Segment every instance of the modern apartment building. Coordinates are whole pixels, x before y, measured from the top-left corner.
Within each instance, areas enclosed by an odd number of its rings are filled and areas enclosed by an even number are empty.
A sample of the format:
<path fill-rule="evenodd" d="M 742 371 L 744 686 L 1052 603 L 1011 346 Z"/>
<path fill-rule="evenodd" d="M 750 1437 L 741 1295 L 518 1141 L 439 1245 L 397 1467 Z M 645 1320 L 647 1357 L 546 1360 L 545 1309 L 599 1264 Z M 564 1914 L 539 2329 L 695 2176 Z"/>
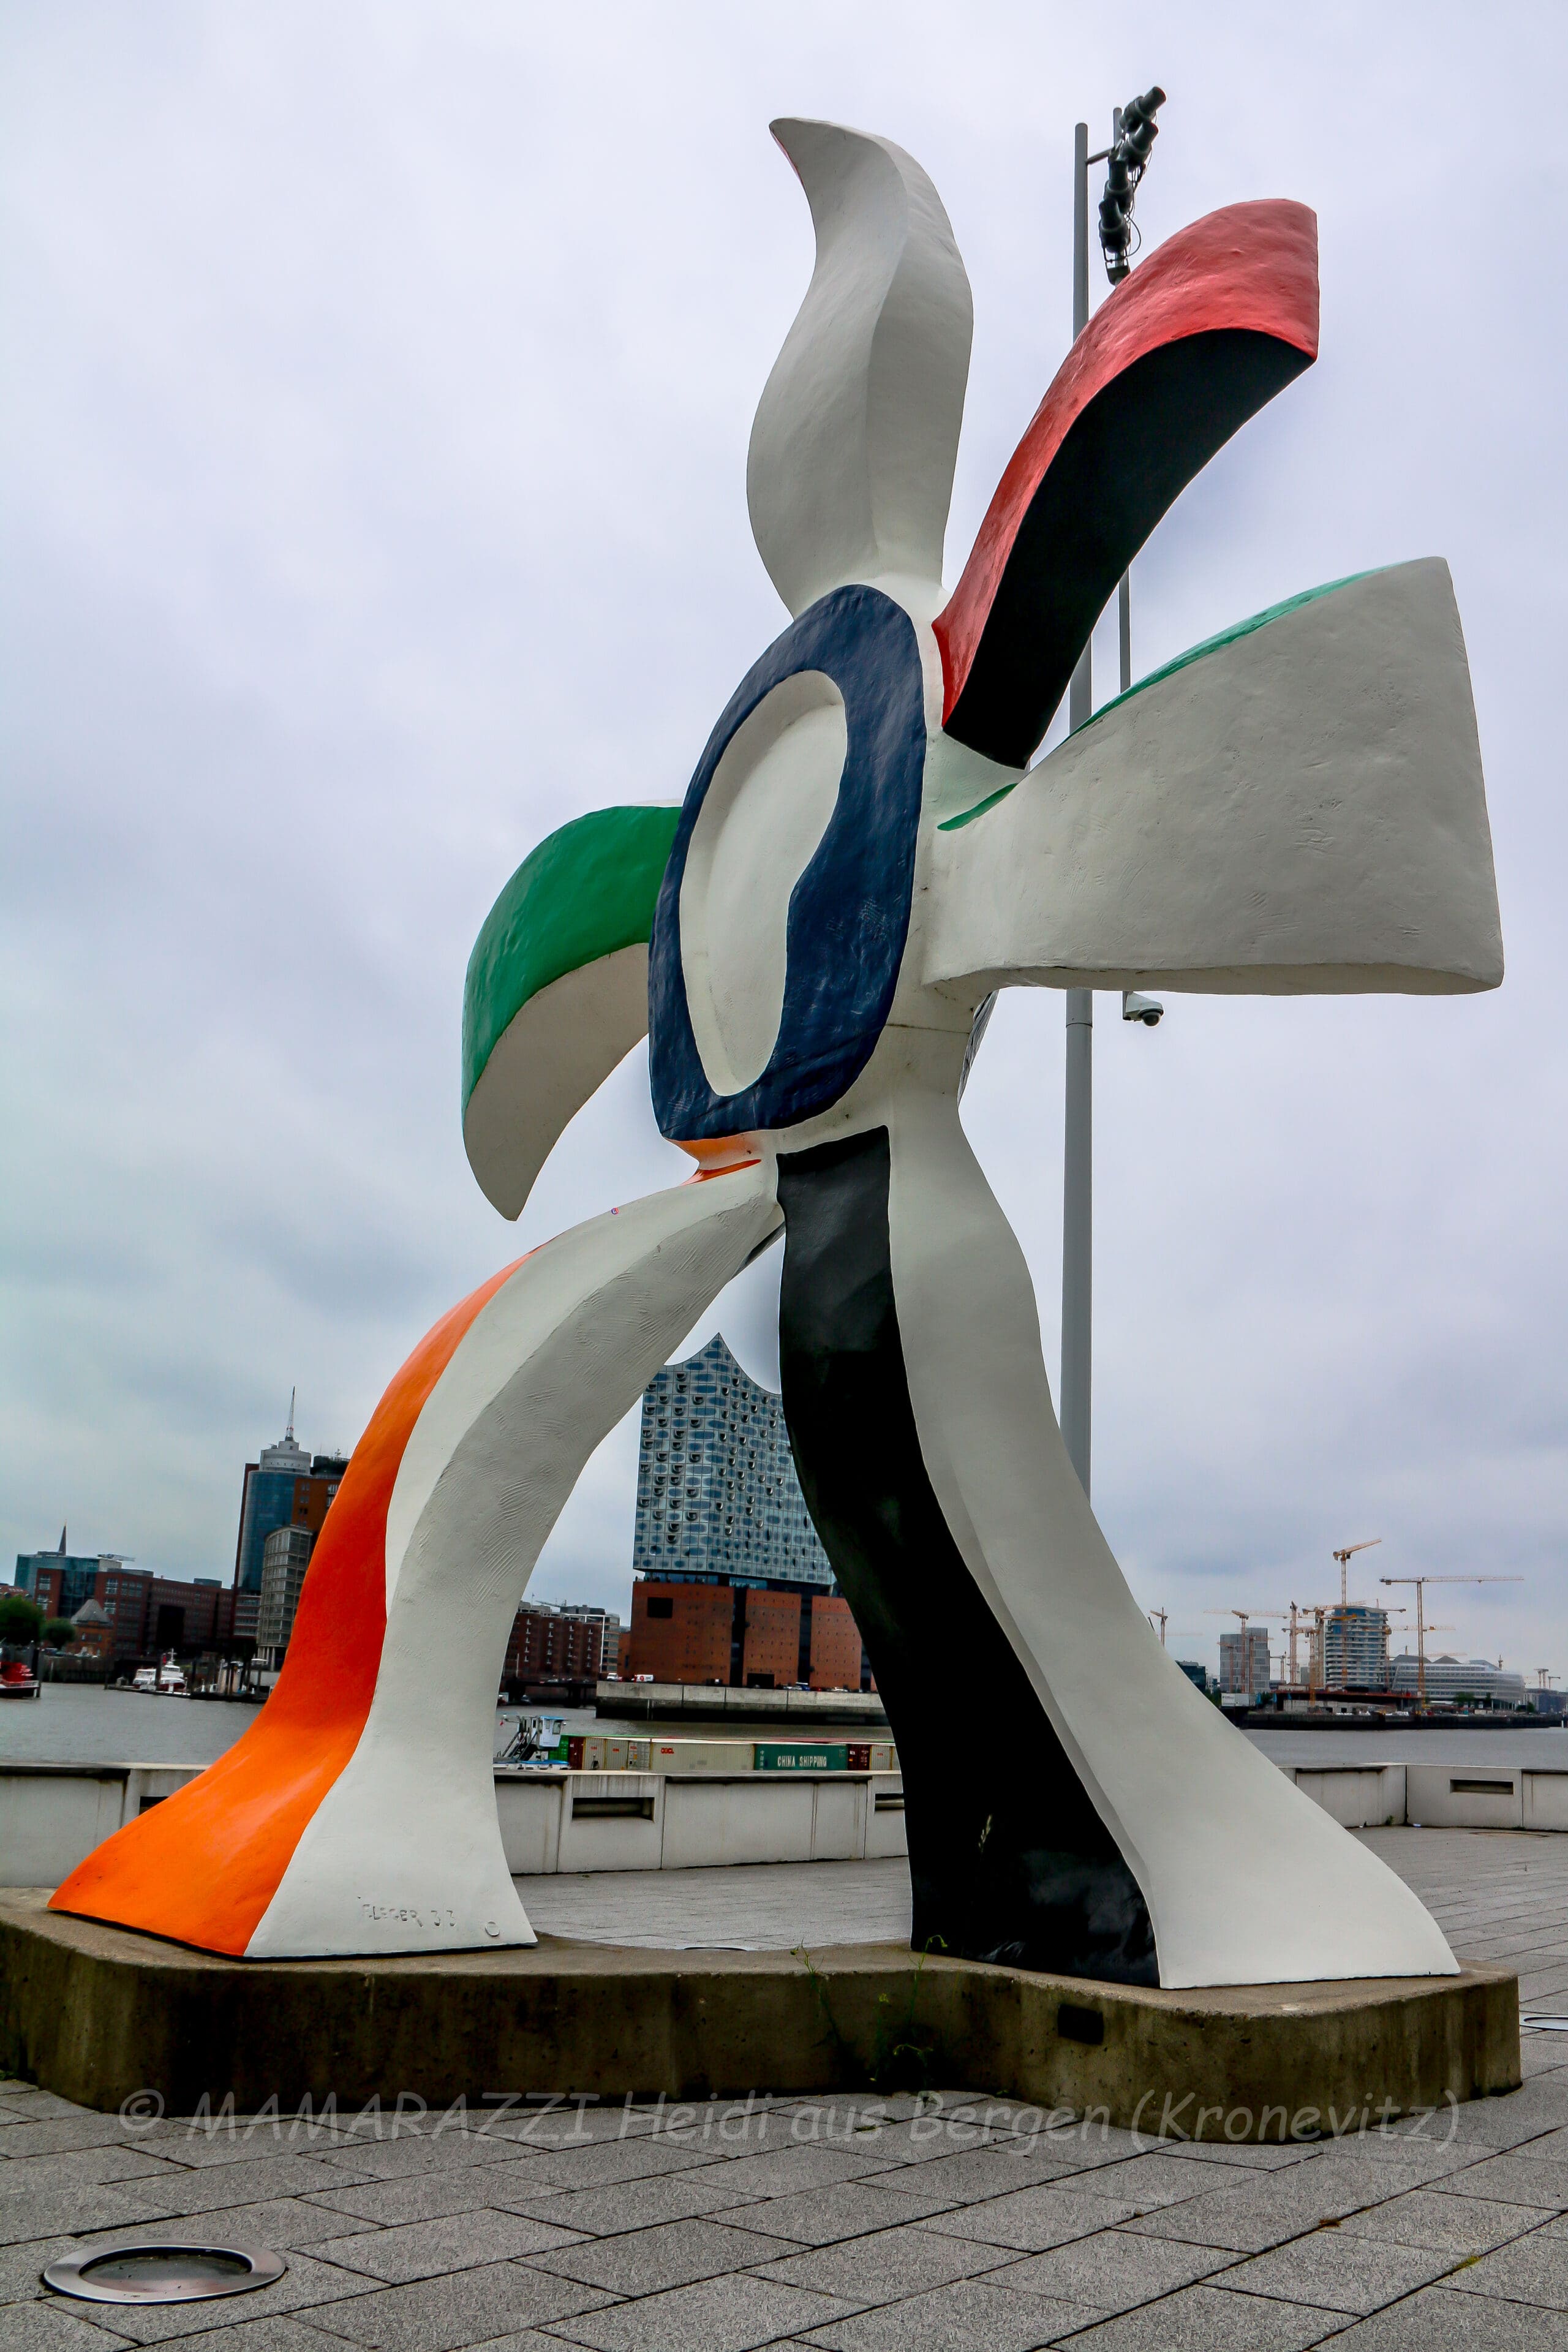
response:
<path fill-rule="evenodd" d="M 1268 1629 L 1252 1625 L 1219 1635 L 1221 1695 L 1257 1695 L 1269 1692 L 1271 1675 Z"/>
<path fill-rule="evenodd" d="M 1320 1686 L 1331 1689 L 1344 1685 L 1374 1690 L 1389 1686 L 1388 1614 L 1383 1608 L 1350 1603 L 1327 1614 L 1321 1632 L 1314 1628 L 1310 1638 L 1314 1679 Z"/>
<path fill-rule="evenodd" d="M 263 1662 L 276 1667 L 282 1664 L 315 1538 L 310 1528 L 289 1524 L 271 1530 L 263 1547 L 263 1559 L 255 1637 Z"/>

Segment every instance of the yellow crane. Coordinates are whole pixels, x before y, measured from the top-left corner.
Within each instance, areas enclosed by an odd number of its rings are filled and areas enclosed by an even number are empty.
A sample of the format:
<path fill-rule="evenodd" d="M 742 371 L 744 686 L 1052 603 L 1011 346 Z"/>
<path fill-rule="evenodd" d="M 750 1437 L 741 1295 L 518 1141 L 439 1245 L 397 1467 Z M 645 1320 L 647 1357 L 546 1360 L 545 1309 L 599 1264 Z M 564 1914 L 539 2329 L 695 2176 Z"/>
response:
<path fill-rule="evenodd" d="M 1307 1685 L 1310 1697 L 1317 1695 L 1319 1664 L 1326 1660 L 1323 1634 L 1325 1621 L 1336 1612 L 1332 1604 L 1299 1604 L 1291 1601 L 1289 1615 L 1289 1678 L 1291 1688 L 1300 1687 L 1301 1680 L 1298 1660 L 1298 1643 L 1302 1631 L 1310 1619 L 1313 1628 L 1309 1637 L 1309 1658 Z"/>
<path fill-rule="evenodd" d="M 1332 1551 L 1331 1557 L 1339 1563 L 1341 1579 L 1341 1595 L 1340 1605 L 1342 1610 L 1347 1606 L 1347 1570 L 1349 1558 L 1366 1549 L 1376 1548 L 1382 1543 L 1383 1538 L 1373 1538 Z"/>

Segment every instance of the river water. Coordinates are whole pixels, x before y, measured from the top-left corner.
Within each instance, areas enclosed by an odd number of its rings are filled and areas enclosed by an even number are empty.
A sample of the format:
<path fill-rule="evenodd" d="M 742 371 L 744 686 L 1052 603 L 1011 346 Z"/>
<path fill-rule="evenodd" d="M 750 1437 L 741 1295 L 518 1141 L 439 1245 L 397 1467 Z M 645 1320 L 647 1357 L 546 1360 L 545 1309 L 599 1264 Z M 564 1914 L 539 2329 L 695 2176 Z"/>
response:
<path fill-rule="evenodd" d="M 0 1760 L 205 1766 L 226 1749 L 258 1718 L 258 1708 L 238 1703 L 158 1697 L 94 1685 L 47 1685 L 37 1701 L 0 1701 Z M 1280 1767 L 1332 1762 L 1471 1762 L 1486 1766 L 1529 1764 L 1568 1769 L 1568 1735 L 1556 1727 L 1533 1730 L 1259 1730 L 1242 1733 Z M 689 1738 L 798 1737 L 805 1727 L 759 1718 L 758 1723 L 619 1723 L 582 1708 L 565 1713 L 566 1729 Z M 496 1746 L 502 1746 L 518 1717 L 514 1708 L 496 1712 Z M 812 1724 L 812 1736 L 846 1736 L 846 1727 Z M 976 1727 L 976 1759 L 984 1764 L 984 1717 Z M 944 1723 L 952 1716 L 949 1703 L 933 1701 Z M 952 1743 L 960 1754 L 966 1744 L 962 1736 Z M 856 1727 L 847 1737 L 876 1736 Z"/>

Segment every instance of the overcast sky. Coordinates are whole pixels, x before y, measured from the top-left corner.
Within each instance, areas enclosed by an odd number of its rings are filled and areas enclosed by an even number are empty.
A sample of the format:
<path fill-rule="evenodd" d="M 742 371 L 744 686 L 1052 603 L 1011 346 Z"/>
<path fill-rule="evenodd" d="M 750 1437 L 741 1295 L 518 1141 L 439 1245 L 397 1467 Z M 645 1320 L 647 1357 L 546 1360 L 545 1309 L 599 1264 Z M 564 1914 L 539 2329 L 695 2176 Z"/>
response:
<path fill-rule="evenodd" d="M 731 688 L 784 622 L 746 523 L 743 464 L 753 406 L 810 274 L 809 215 L 765 129 L 775 113 L 821 114 L 893 136 L 924 163 L 943 196 L 975 289 L 976 341 L 947 555 L 949 581 L 1068 337 L 1071 129 L 1159 78 L 1170 98 L 1138 217 L 1149 245 L 1222 203 L 1289 194 L 1321 215 L 1323 357 L 1215 460 L 1156 534 L 1134 571 L 1135 672 L 1296 589 L 1435 552 L 1452 563 L 1474 671 L 1510 971 L 1500 993 L 1457 1001 L 1177 999 L 1153 1034 L 1097 1000 L 1095 1505 L 1142 1602 L 1169 1610 L 1172 1646 L 1214 1662 L 1222 1609 L 1330 1598 L 1332 1546 L 1380 1535 L 1374 1573 L 1517 1574 L 1522 1583 L 1433 1597 L 1446 1645 L 1565 1673 L 1568 973 L 1563 954 L 1563 14 L 1552 6 L 920 5 L 543 8 L 526 0 L 251 6 L 14 0 L 4 9 L 4 1308 L 0 1560 L 58 1537 L 182 1574 L 231 1574 L 242 1464 L 281 1431 L 292 1383 L 305 1444 L 351 1446 L 396 1366 L 437 1315 L 523 1246 L 686 1172 L 653 1128 L 639 1052 L 569 1132 L 515 1229 L 483 1202 L 460 1148 L 458 1046 L 464 964 L 486 909 L 527 850 L 565 818 L 616 800 L 677 799 Z M 1034 1268 L 1052 1373 L 1059 1321 L 1060 997 L 1005 997 L 965 1101 L 965 1124 Z M 627 1603 L 635 1444 L 628 1423 L 600 1449 L 534 1575 L 535 1595 Z M 710 1316 L 759 1378 L 777 1381 L 775 1251 Z"/>

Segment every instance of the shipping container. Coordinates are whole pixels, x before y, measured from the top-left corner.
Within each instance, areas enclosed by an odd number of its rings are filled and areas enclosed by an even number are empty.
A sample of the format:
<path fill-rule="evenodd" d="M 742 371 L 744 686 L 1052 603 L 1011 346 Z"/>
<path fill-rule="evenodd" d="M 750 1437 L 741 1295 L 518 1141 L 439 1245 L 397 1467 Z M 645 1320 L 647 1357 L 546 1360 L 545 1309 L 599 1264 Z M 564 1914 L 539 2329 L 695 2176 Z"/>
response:
<path fill-rule="evenodd" d="M 717 1739 L 678 1738 L 648 1741 L 649 1759 L 647 1769 L 659 1773 L 690 1774 L 694 1773 L 721 1774 L 749 1772 L 753 1769 L 752 1743 L 747 1741 Z"/>
<path fill-rule="evenodd" d="M 566 1743 L 566 1760 L 571 1769 L 598 1772 L 648 1769 L 648 1738 L 605 1735 L 573 1736 Z"/>
<path fill-rule="evenodd" d="M 849 1769 L 847 1742 L 791 1741 L 759 1741 L 753 1744 L 754 1768 L 757 1771 L 805 1772 L 837 1772 Z"/>

